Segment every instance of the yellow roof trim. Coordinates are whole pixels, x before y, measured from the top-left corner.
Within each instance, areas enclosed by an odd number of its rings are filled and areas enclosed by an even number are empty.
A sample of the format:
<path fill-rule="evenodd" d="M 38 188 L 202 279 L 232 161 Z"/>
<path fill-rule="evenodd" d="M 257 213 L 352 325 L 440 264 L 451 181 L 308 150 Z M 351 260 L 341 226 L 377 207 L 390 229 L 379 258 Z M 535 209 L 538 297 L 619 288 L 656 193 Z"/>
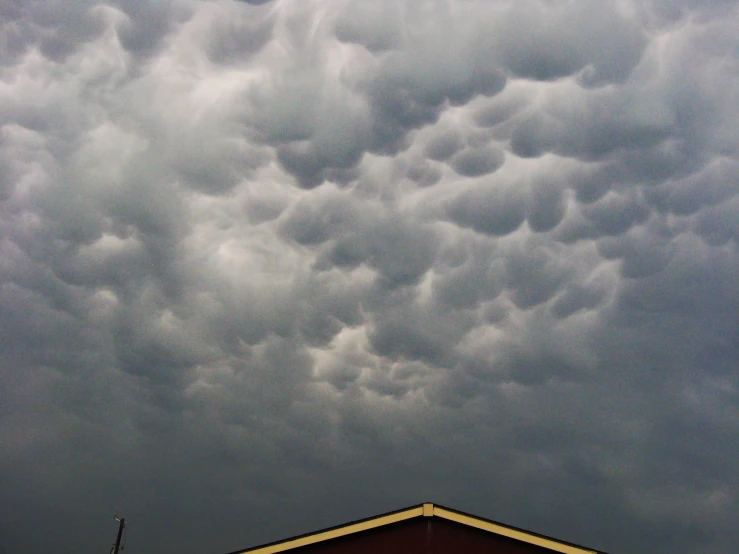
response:
<path fill-rule="evenodd" d="M 479 518 L 429 503 L 424 504 L 413 507 L 320 531 L 249 549 L 237 551 L 230 554 L 274 554 L 380 527 L 394 523 L 418 517 L 438 517 L 522 542 L 542 547 L 552 551 L 564 554 L 603 554 L 595 550 L 588 549 L 522 530 Z"/>
<path fill-rule="evenodd" d="M 409 519 L 421 516 L 423 515 L 423 506 L 417 506 L 406 510 L 335 528 L 309 535 L 250 550 L 240 551 L 251 554 L 272 554 L 352 534 Z"/>
<path fill-rule="evenodd" d="M 490 522 L 442 508 L 438 506 L 433 506 L 433 516 L 437 516 L 452 521 L 493 533 L 515 539 L 519 541 L 547 548 L 551 550 L 565 554 L 597 554 L 597 552 L 592 550 L 588 550 L 563 543 Z"/>

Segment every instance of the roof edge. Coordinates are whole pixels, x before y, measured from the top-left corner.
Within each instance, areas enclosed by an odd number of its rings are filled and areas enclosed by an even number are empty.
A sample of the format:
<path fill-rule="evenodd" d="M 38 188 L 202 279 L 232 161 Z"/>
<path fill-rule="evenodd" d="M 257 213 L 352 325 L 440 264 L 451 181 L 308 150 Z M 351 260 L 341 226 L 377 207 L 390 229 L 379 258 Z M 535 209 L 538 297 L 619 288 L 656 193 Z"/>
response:
<path fill-rule="evenodd" d="M 519 528 L 511 526 L 432 503 L 424 503 L 366 518 L 246 549 L 235 551 L 229 554 L 274 554 L 375 528 L 418 517 L 437 517 L 530 544 L 543 547 L 564 554 L 606 554 L 606 553 Z"/>
<path fill-rule="evenodd" d="M 499 535 L 508 537 L 526 543 L 544 547 L 563 554 L 605 554 L 594 550 L 529 531 L 496 522 L 437 505 L 433 506 L 433 516 L 442 518 Z"/>
<path fill-rule="evenodd" d="M 347 523 L 305 534 L 277 541 L 248 549 L 235 551 L 230 554 L 272 554 L 348 535 L 417 517 L 423 516 L 423 504 L 417 505 Z"/>

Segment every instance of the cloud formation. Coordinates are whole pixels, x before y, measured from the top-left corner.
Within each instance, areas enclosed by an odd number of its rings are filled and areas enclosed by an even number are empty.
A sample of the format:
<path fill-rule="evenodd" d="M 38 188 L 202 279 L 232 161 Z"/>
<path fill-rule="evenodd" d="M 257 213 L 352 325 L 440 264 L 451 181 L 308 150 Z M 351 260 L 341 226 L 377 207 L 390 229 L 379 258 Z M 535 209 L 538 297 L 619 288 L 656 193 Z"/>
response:
<path fill-rule="evenodd" d="M 35 2 L 10 1 L 0 9 L 0 553 L 60 550 L 99 553 L 114 538 L 113 512 L 129 518 L 129 547 L 145 553 L 228 551 L 423 501 L 433 501 L 611 552 L 729 554 L 738 549 L 739 361 L 739 12 L 733 2 L 432 0 L 250 1 L 218 0 Z"/>

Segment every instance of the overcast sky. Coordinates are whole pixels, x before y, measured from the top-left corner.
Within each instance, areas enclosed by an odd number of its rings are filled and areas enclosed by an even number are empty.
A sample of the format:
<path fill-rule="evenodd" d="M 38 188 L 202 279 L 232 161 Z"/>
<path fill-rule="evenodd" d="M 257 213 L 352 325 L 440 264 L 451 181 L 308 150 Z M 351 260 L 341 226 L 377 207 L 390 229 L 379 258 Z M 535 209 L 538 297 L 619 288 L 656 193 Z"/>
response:
<path fill-rule="evenodd" d="M 107 554 L 118 530 L 113 513 L 129 519 L 129 554 L 220 554 L 428 500 L 615 554 L 735 554 L 739 547 L 739 6 L 732 0 L 110 0 L 1 0 L 0 10 L 0 554 Z"/>

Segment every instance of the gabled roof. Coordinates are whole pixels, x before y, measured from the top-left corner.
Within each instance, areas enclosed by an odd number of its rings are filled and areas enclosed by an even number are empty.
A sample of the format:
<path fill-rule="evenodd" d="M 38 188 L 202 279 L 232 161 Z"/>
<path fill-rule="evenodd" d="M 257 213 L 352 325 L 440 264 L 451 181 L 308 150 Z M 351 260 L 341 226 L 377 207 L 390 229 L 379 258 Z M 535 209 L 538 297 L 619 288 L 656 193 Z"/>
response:
<path fill-rule="evenodd" d="M 606 554 L 601 552 L 507 525 L 496 522 L 430 503 L 426 503 L 414 506 L 302 535 L 243 550 L 236 551 L 230 554 L 274 554 L 346 536 L 416 518 L 439 518 L 508 538 L 564 554 Z"/>

